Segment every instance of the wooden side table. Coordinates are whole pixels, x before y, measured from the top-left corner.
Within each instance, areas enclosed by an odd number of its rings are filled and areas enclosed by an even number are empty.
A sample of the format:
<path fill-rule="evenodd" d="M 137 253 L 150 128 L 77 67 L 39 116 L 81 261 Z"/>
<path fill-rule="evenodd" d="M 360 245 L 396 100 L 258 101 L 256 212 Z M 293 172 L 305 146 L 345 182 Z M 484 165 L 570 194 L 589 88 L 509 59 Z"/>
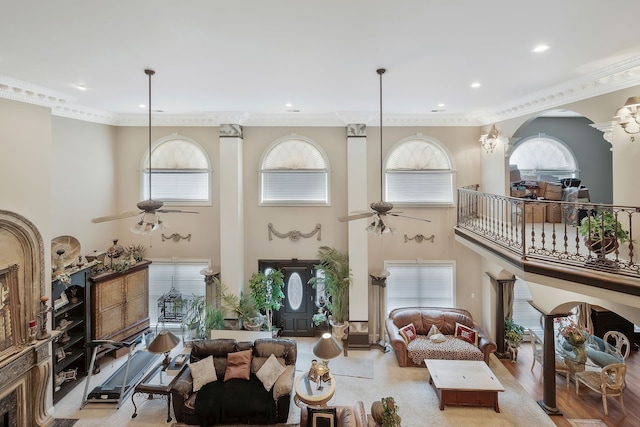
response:
<path fill-rule="evenodd" d="M 134 398 L 137 393 L 147 394 L 149 399 L 153 399 L 154 395 L 158 395 L 165 396 L 167 400 L 167 422 L 172 421 L 171 412 L 171 394 L 170 390 L 173 383 L 182 371 L 188 365 L 184 362 L 179 370 L 163 370 L 163 363 L 161 362 L 152 369 L 149 373 L 135 388 L 131 398 L 134 408 L 134 412 L 130 418 L 135 418 L 137 415 L 137 407 Z"/>
<path fill-rule="evenodd" d="M 294 402 L 298 407 L 302 408 L 303 405 L 312 406 L 326 406 L 327 402 L 334 396 L 336 385 L 336 381 L 330 373 L 328 382 L 323 382 L 324 386 L 322 390 L 318 390 L 316 383 L 309 381 L 307 373 L 304 373 L 296 379 L 294 386 L 295 389 Z"/>

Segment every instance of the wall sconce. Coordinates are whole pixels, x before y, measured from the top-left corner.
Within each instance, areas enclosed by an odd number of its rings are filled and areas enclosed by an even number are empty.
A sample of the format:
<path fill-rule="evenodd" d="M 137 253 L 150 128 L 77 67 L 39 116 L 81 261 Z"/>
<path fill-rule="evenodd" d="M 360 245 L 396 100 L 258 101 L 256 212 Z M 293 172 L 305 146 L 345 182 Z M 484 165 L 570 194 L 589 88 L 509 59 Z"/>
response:
<path fill-rule="evenodd" d="M 482 134 L 479 140 L 483 149 L 488 153 L 492 153 L 497 144 L 499 140 L 499 133 L 494 124 L 492 126 L 488 134 Z"/>
<path fill-rule="evenodd" d="M 640 96 L 629 97 L 622 108 L 618 109 L 614 118 L 618 120 L 618 123 L 626 133 L 632 135 L 630 139 L 632 143 L 634 140 L 634 134 L 640 133 L 640 118 L 638 114 L 638 107 L 640 107 Z"/>

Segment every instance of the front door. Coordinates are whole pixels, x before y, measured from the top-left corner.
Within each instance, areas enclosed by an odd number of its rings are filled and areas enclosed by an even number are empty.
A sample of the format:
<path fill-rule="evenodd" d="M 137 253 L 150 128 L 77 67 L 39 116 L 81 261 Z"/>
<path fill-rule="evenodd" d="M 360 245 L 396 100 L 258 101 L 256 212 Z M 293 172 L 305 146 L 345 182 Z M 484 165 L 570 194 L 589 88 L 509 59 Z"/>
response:
<path fill-rule="evenodd" d="M 281 309 L 274 315 L 274 325 L 281 329 L 281 336 L 314 336 L 315 332 L 312 317 L 316 310 L 315 299 L 315 289 L 308 282 L 314 273 L 314 265 L 318 262 L 293 260 L 281 261 L 261 261 L 259 263 L 260 272 L 269 268 L 278 269 L 283 272 L 285 285 L 283 291 L 285 295 Z"/>

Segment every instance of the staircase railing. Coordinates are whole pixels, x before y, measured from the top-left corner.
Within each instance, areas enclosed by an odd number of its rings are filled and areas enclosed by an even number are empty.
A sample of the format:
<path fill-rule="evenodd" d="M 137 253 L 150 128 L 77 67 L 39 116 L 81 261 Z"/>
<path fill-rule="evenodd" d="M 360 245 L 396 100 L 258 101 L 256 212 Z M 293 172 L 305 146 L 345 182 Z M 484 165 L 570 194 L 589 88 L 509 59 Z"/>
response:
<path fill-rule="evenodd" d="M 638 226 L 640 208 L 583 202 L 554 201 L 525 199 L 478 192 L 476 186 L 458 188 L 457 227 L 490 242 L 524 260 L 539 260 L 567 266 L 575 267 L 640 278 L 640 269 L 634 247 L 634 223 Z M 584 236 L 577 232 L 581 221 L 590 226 L 587 230 L 605 226 L 605 220 L 611 217 L 620 224 L 610 232 L 608 237 L 600 240 L 593 231 Z"/>

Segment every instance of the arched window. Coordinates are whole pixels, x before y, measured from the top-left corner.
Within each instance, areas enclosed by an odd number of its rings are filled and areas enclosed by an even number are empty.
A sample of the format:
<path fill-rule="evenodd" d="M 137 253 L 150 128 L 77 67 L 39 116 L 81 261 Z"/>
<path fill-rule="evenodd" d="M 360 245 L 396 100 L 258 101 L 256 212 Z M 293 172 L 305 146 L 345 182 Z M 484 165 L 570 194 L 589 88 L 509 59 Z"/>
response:
<path fill-rule="evenodd" d="M 434 139 L 423 137 L 418 135 L 399 142 L 388 153 L 385 163 L 385 200 L 392 203 L 403 204 L 453 204 L 453 170 L 450 156 L 442 145 Z"/>
<path fill-rule="evenodd" d="M 578 178 L 579 171 L 577 161 L 574 155 L 567 145 L 560 140 L 543 134 L 538 135 L 525 138 L 516 145 L 510 157 L 509 164 L 514 165 L 519 169 L 522 180 L 543 181 L 548 181 L 552 182 L 557 181 L 563 178 Z"/>
<path fill-rule="evenodd" d="M 329 205 L 329 169 L 327 157 L 318 145 L 310 139 L 297 135 L 292 135 L 277 140 L 269 146 L 263 155 L 260 168 L 260 205 Z"/>
<path fill-rule="evenodd" d="M 210 169 L 208 156 L 202 147 L 195 140 L 175 134 L 157 141 L 152 150 L 151 177 L 152 199 L 162 201 L 170 205 L 207 205 L 211 203 Z M 149 198 L 149 168 L 148 152 L 143 162 L 142 177 L 143 199 Z"/>

